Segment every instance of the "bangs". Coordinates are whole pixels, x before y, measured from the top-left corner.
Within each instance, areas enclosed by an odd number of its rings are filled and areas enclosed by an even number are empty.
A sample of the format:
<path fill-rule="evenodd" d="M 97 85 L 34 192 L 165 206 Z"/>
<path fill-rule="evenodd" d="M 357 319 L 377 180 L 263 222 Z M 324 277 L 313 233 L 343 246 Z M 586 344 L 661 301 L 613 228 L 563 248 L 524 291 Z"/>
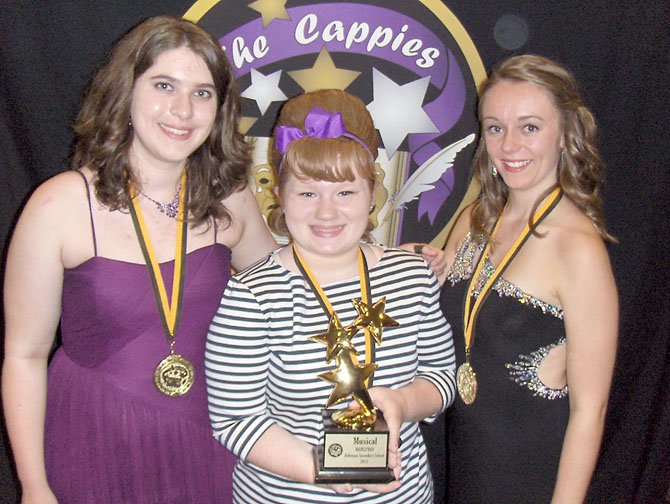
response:
<path fill-rule="evenodd" d="M 374 162 L 367 151 L 355 141 L 346 138 L 328 139 L 318 139 L 306 137 L 295 141 L 291 144 L 283 161 L 283 170 L 289 171 L 299 178 L 306 178 L 323 181 L 334 182 L 353 181 L 357 175 L 367 179 L 374 179 Z"/>

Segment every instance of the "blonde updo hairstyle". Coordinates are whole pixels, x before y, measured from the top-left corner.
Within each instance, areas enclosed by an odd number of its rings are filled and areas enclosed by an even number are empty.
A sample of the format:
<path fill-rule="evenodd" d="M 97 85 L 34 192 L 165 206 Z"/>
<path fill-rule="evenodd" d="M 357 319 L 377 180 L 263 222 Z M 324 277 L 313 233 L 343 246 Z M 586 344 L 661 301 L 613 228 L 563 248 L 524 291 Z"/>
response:
<path fill-rule="evenodd" d="M 375 160 L 378 141 L 374 123 L 364 103 L 357 97 L 344 91 L 335 89 L 327 89 L 301 94 L 287 101 L 282 108 L 274 131 L 280 126 L 295 127 L 303 131 L 306 117 L 313 108 L 319 108 L 332 113 L 340 113 L 347 132 L 359 138 L 369 149 L 352 139 L 346 137 L 332 138 L 317 138 L 306 136 L 291 142 L 283 156 L 277 151 L 273 140 L 271 156 L 274 167 L 278 170 L 277 185 L 280 205 L 273 210 L 268 219 L 269 228 L 278 235 L 289 236 L 281 204 L 283 188 L 290 174 L 302 180 L 309 179 L 332 182 L 353 181 L 357 174 L 368 181 L 372 193 L 375 186 Z M 369 223 L 364 239 L 368 239 L 373 224 Z"/>
<path fill-rule="evenodd" d="M 564 193 L 592 222 L 604 240 L 615 241 L 605 228 L 601 197 L 604 172 L 604 164 L 595 143 L 597 128 L 594 116 L 584 104 L 575 80 L 569 71 L 552 60 L 536 55 L 519 55 L 507 58 L 494 67 L 489 78 L 482 83 L 480 91 L 479 119 L 482 123 L 481 112 L 489 90 L 502 81 L 511 81 L 531 83 L 547 91 L 560 114 L 564 146 L 557 167 L 558 182 Z M 508 189 L 499 176 L 493 176 L 484 138 L 482 133 L 473 161 L 474 175 L 481 185 L 481 192 L 472 210 L 472 230 L 490 237 L 489 232 L 507 201 Z M 553 188 L 538 198 L 536 207 Z"/>

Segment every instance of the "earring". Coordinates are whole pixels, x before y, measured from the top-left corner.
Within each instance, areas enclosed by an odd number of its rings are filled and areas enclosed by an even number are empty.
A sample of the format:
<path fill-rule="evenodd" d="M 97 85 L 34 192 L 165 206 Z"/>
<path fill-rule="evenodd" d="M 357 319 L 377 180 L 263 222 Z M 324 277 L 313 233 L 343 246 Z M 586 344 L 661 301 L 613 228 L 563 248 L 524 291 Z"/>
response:
<path fill-rule="evenodd" d="M 491 165 L 491 172 L 494 178 L 495 177 L 498 175 L 498 172 L 496 167 L 492 162 Z"/>
<path fill-rule="evenodd" d="M 128 124 L 128 126 L 132 127 L 132 119 L 129 119 Z"/>
<path fill-rule="evenodd" d="M 561 148 L 559 156 L 558 167 L 557 167 L 559 171 L 562 167 L 563 161 L 564 148 Z"/>
<path fill-rule="evenodd" d="M 372 214 L 374 211 L 376 206 L 375 204 L 371 204 L 369 210 L 369 215 L 373 215 Z"/>

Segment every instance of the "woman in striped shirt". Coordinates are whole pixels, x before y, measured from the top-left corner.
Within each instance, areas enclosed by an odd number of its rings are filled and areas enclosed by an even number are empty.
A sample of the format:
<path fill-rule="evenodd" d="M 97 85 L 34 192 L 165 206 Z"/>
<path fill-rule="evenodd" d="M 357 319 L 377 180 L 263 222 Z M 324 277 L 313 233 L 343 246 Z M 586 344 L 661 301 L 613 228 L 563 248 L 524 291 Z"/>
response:
<path fill-rule="evenodd" d="M 277 150 L 283 155 L 279 168 L 278 194 L 281 206 L 271 220 L 271 228 L 287 233 L 293 242 L 230 280 L 210 328 L 205 352 L 210 415 L 215 437 L 240 458 L 234 473 L 234 500 L 243 503 L 321 502 L 432 503 L 432 482 L 425 447 L 417 422 L 435 417 L 453 401 L 455 385 L 451 329 L 439 309 L 439 281 L 423 259 L 404 250 L 373 245 L 365 240 L 370 230 L 369 215 L 376 183 L 374 157 L 377 146 L 375 127 L 362 101 L 339 90 L 322 90 L 293 98 L 283 107 L 275 133 Z M 347 394 L 337 396 L 332 383 L 320 377 L 340 363 L 338 355 L 377 363 L 373 384 L 368 391 L 374 406 L 383 413 L 389 429 L 389 464 L 395 478 L 391 483 L 315 485 L 314 448 L 324 441 L 321 411 L 330 399 L 347 400 Z M 349 345 L 348 350 L 314 337 L 331 333 L 334 313 L 345 332 L 360 322 L 366 300 L 376 311 L 379 323 L 370 331 L 354 330 L 337 342 Z M 382 343 L 375 348 L 366 332 L 378 332 Z"/>

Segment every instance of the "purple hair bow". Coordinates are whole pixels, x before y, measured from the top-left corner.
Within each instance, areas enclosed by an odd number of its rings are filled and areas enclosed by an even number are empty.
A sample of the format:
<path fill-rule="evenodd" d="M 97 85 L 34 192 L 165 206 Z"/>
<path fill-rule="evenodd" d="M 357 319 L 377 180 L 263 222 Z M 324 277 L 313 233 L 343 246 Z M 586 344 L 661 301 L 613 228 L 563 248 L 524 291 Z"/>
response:
<path fill-rule="evenodd" d="M 369 146 L 359 138 L 347 131 L 341 116 L 340 112 L 332 113 L 318 107 L 314 107 L 306 116 L 303 130 L 296 127 L 288 126 L 280 126 L 276 128 L 275 135 L 276 148 L 281 154 L 285 154 L 291 142 L 302 138 L 309 137 L 320 139 L 331 139 L 343 137 L 349 138 L 356 141 L 360 144 L 371 154 Z"/>

